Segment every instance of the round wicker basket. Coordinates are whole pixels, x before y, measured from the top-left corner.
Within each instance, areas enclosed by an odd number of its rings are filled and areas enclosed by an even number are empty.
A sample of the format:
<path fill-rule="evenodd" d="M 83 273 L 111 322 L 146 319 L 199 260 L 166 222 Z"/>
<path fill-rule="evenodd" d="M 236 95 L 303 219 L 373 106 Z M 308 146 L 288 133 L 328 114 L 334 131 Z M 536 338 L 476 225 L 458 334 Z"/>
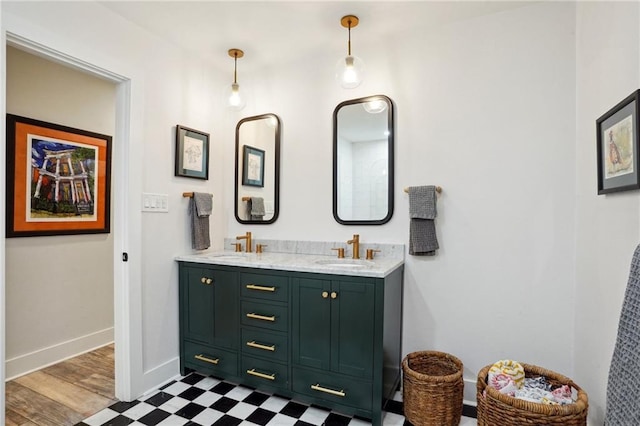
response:
<path fill-rule="evenodd" d="M 521 400 L 501 393 L 497 390 L 487 386 L 486 381 L 491 364 L 485 367 L 478 373 L 477 388 L 477 426 L 523 426 L 527 425 L 564 426 L 585 426 L 588 412 L 588 398 L 586 393 L 569 378 L 555 372 L 532 365 L 521 363 L 525 371 L 525 377 L 545 376 L 553 386 L 564 385 L 569 385 L 578 391 L 576 403 L 564 405 L 548 405 Z"/>
<path fill-rule="evenodd" d="M 456 426 L 460 423 L 463 405 L 463 364 L 458 358 L 446 353 L 434 351 L 421 351 L 408 354 L 402 362 L 403 376 L 403 399 L 405 418 L 415 426 Z"/>

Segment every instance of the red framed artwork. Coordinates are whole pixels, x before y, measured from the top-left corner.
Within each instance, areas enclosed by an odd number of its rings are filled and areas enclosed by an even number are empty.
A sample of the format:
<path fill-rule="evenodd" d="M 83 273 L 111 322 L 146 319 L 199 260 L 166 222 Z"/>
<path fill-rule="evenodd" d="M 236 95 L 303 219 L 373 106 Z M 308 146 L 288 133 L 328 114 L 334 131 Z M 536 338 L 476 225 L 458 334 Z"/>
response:
<path fill-rule="evenodd" d="M 112 137 L 106 135 L 10 114 L 7 114 L 6 142 L 7 154 L 6 181 L 7 185 L 6 198 L 7 209 L 6 226 L 6 237 L 15 237 L 110 233 L 110 178 Z"/>

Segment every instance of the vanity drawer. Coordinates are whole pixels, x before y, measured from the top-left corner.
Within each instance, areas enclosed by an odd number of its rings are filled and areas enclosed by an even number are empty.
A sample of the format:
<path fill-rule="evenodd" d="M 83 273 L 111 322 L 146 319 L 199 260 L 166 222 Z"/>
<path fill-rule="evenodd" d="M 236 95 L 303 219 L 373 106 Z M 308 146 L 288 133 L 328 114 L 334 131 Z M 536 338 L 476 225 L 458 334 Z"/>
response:
<path fill-rule="evenodd" d="M 273 333 L 261 330 L 247 329 L 243 328 L 241 345 L 243 353 L 283 362 L 287 362 L 288 346 L 288 335 L 284 333 Z"/>
<path fill-rule="evenodd" d="M 243 300 L 241 303 L 241 323 L 244 325 L 254 326 L 277 331 L 287 331 L 288 317 L 288 307 L 286 306 L 255 302 Z"/>
<path fill-rule="evenodd" d="M 284 276 L 263 274 L 246 273 L 242 273 L 240 277 L 241 287 L 241 293 L 242 297 L 249 297 L 282 302 L 288 302 L 288 277 Z"/>
<path fill-rule="evenodd" d="M 236 376 L 238 367 L 238 354 L 233 352 L 185 341 L 184 345 L 185 351 L 185 366 L 196 369 L 197 371 L 211 373 L 209 374 L 224 373 L 231 374 Z"/>
<path fill-rule="evenodd" d="M 353 377 L 349 377 L 324 371 L 308 370 L 294 367 L 292 371 L 292 381 L 293 391 L 313 397 L 366 410 L 371 410 L 372 406 L 372 398 L 373 392 L 371 382 L 355 381 Z"/>
<path fill-rule="evenodd" d="M 288 368 L 286 364 L 281 364 L 270 361 L 243 355 L 241 364 L 241 377 L 243 377 L 245 383 L 258 387 L 269 387 L 288 388 L 289 379 L 288 374 Z"/>

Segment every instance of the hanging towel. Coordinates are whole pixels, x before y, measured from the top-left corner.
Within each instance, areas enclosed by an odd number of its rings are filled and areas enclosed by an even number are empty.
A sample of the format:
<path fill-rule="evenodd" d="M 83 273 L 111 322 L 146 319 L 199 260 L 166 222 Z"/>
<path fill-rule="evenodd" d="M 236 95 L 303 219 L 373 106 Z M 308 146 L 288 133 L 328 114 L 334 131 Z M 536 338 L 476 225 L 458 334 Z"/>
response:
<path fill-rule="evenodd" d="M 194 193 L 189 204 L 189 212 L 191 216 L 192 248 L 196 250 L 203 250 L 210 247 L 210 231 L 209 218 L 212 212 L 213 206 L 212 200 L 214 195 L 207 193 Z"/>
<path fill-rule="evenodd" d="M 409 201 L 410 227 L 409 250 L 409 255 L 419 255 L 434 256 L 439 247 L 436 235 L 435 224 L 434 220 L 437 215 L 436 203 L 437 199 L 435 186 L 429 184 L 429 186 L 408 187 Z"/>
<path fill-rule="evenodd" d="M 635 250 L 632 258 L 629 277 L 621 311 L 618 327 L 618 332 L 610 367 L 607 386 L 605 424 L 607 426 L 640 425 L 640 272 L 640 244 Z"/>
<path fill-rule="evenodd" d="M 250 203 L 251 205 L 250 216 L 251 220 L 258 220 L 260 221 L 264 219 L 265 211 L 265 206 L 264 201 L 262 197 L 251 197 Z"/>

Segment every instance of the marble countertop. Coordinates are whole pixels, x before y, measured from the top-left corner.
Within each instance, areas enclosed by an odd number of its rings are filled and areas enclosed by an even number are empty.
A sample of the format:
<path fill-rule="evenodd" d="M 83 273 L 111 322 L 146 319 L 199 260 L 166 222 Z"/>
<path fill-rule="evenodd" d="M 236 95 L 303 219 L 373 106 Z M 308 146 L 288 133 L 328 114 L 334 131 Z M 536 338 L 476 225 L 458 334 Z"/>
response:
<path fill-rule="evenodd" d="M 404 264 L 404 259 L 379 257 L 372 260 L 360 259 L 356 260 L 349 258 L 339 259 L 335 256 L 291 253 L 241 253 L 230 251 L 220 251 L 178 256 L 174 259 L 178 261 L 231 266 L 248 267 L 262 269 L 308 272 L 342 275 L 384 278 L 392 272 Z"/>

